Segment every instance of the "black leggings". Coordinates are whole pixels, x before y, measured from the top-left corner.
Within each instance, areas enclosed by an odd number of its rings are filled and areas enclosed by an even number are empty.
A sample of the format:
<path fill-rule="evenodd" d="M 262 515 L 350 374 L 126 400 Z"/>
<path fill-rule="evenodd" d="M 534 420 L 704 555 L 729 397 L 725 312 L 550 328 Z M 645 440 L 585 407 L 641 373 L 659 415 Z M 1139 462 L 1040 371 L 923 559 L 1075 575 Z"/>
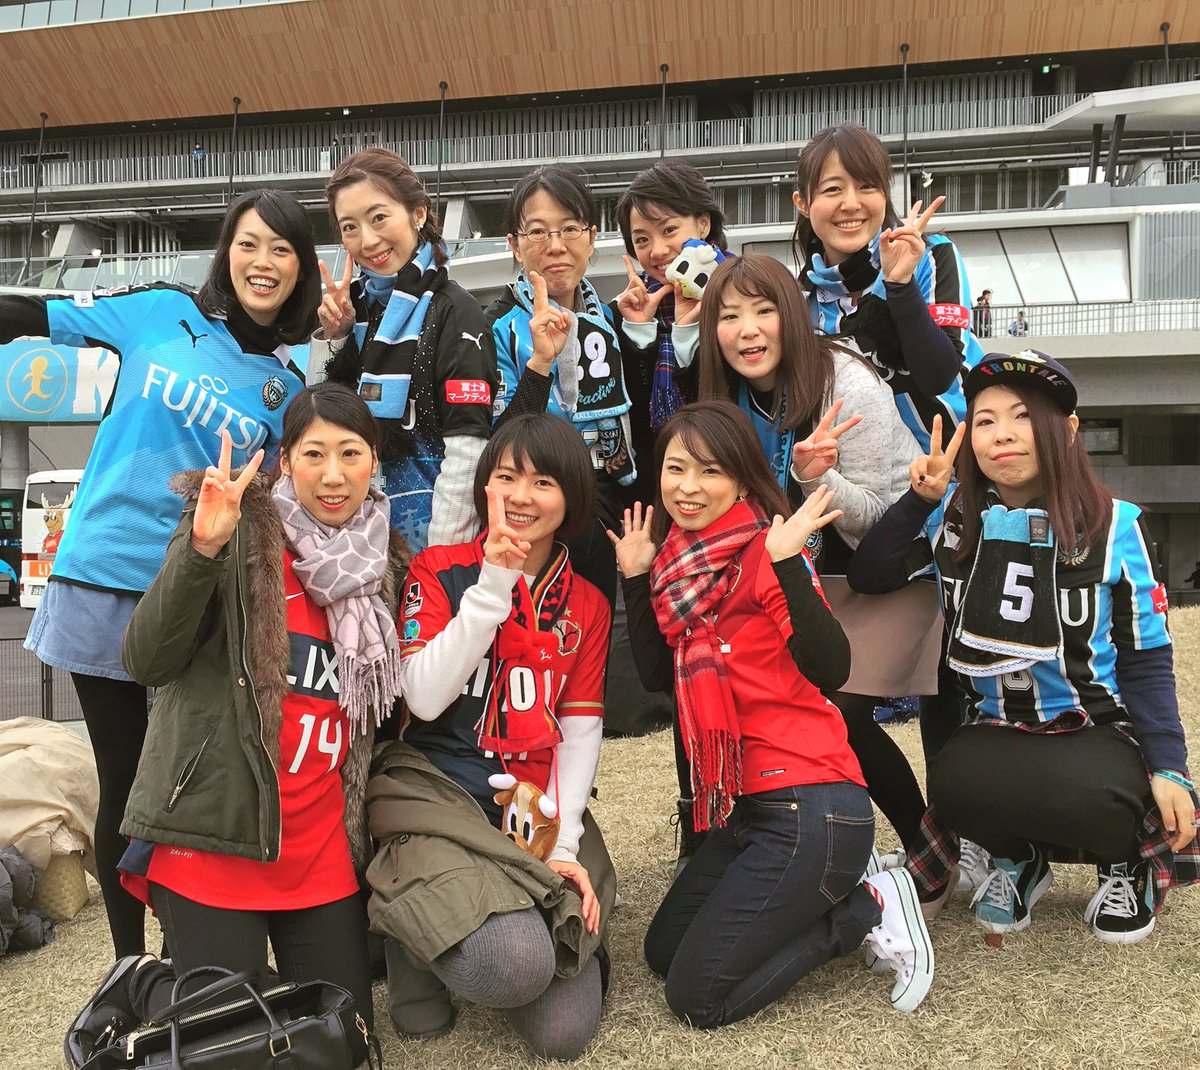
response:
<path fill-rule="evenodd" d="M 870 796 L 892 825 L 906 848 L 913 843 L 926 808 L 920 787 L 904 754 L 884 729 L 874 720 L 875 698 L 838 692 L 830 696 L 841 712 L 847 728 L 849 744 L 859 762 Z"/>
<path fill-rule="evenodd" d="M 263 982 L 270 978 L 267 955 L 268 939 L 274 952 L 279 977 L 284 981 L 323 980 L 347 989 L 368 1026 L 373 1028 L 373 1010 L 367 948 L 367 919 L 362 897 L 357 894 L 331 903 L 298 910 L 248 911 L 205 906 L 152 882 L 151 897 L 172 951 L 172 969 L 152 964 L 137 971 L 130 991 L 134 1011 L 144 1022 L 168 1005 L 175 978 L 198 966 L 219 966 L 234 971 L 253 970 Z M 217 979 L 201 975 L 189 989 L 193 992 Z"/>
<path fill-rule="evenodd" d="M 1060 734 L 1038 734 L 994 725 L 966 725 L 958 730 L 930 765 L 930 799 L 942 824 L 1000 857 L 1020 860 L 1029 856 L 1029 844 L 1083 852 L 1100 864 L 1137 861 L 1141 824 L 1153 802 L 1144 763 L 1136 745 L 1112 726 L 1098 726 Z"/>
<path fill-rule="evenodd" d="M 94 839 L 98 874 L 116 957 L 145 953 L 144 905 L 121 887 L 117 866 L 127 846 L 127 840 L 119 832 L 144 741 L 148 722 L 146 688 L 131 681 L 121 681 L 78 673 L 71 673 L 96 759 L 99 782 L 99 802 Z"/>

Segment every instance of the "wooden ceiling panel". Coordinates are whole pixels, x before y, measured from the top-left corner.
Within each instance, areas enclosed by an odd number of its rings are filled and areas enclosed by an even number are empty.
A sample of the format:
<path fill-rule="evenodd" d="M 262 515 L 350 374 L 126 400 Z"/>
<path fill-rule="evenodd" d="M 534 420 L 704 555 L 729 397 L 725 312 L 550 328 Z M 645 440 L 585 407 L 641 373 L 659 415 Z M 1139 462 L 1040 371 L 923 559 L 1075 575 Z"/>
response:
<path fill-rule="evenodd" d="M 840 8 L 815 0 L 697 0 L 675 4 L 625 0 L 573 0 L 549 10 L 543 0 L 308 0 L 302 3 L 210 11 L 0 34 L 0 64 L 8 83 L 0 101 L 0 130 L 35 128 L 42 110 L 54 128 L 226 114 L 236 94 L 244 113 L 308 110 L 437 100 L 439 80 L 449 82 L 448 99 L 467 99 L 654 86 L 661 62 L 668 62 L 673 83 L 898 65 L 900 41 L 908 41 L 912 64 L 1016 55 L 1042 55 L 1160 44 L 1159 24 L 1170 21 L 1172 44 L 1200 42 L 1200 4 L 1191 0 L 1068 0 L 1054 4 L 1034 0 L 906 0 L 865 0 Z"/>

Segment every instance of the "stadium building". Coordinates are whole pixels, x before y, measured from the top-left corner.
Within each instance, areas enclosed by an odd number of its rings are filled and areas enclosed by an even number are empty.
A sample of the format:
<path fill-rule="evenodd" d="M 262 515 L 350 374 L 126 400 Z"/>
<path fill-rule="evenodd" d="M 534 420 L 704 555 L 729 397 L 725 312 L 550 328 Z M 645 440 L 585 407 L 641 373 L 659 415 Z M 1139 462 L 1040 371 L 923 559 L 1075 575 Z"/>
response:
<path fill-rule="evenodd" d="M 471 0 L 423 6 L 393 0 L 0 0 L 0 55 L 8 84 L 0 103 L 0 286 L 88 290 L 154 280 L 198 283 L 230 193 L 263 183 L 292 189 L 310 207 L 335 272 L 341 256 L 326 218 L 322 186 L 341 156 L 370 144 L 392 148 L 411 162 L 438 200 L 458 279 L 486 303 L 512 274 L 499 217 L 514 178 L 548 160 L 566 161 L 589 175 L 602 209 L 594 278 L 615 295 L 625 278 L 611 208 L 631 177 L 663 155 L 684 157 L 706 173 L 731 224 L 731 246 L 789 258 L 794 164 L 799 146 L 826 124 L 858 120 L 882 136 L 898 166 L 894 200 L 948 198 L 935 223 L 960 245 L 974 291 L 992 290 L 990 349 L 1040 348 L 1067 360 L 1081 381 L 1080 415 L 1089 448 L 1113 492 L 1144 504 L 1171 586 L 1180 587 L 1200 556 L 1200 6 L 1179 0 L 1107 0 L 1048 8 L 1031 0 L 1000 0 L 987 6 L 916 0 L 902 6 L 865 0 L 831 23 L 829 6 L 785 0 L 667 5 Z M 85 356 L 46 401 L 23 408 L 14 389 L 28 345 L 0 346 L 0 486 L 35 468 L 81 464 L 112 373 Z M 1007 335 L 1022 310 L 1029 336 Z"/>

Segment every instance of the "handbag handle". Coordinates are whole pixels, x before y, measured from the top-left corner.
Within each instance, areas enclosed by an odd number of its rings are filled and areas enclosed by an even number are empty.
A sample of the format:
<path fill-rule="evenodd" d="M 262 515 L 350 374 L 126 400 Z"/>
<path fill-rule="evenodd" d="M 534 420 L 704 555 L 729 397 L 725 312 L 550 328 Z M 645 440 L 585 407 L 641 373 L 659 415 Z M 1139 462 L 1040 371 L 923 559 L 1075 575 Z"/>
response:
<path fill-rule="evenodd" d="M 246 986 L 253 992 L 252 983 L 258 975 L 253 971 L 234 972 L 218 966 L 200 966 L 188 971 L 177 978 L 172 988 L 171 1003 L 156 1014 L 148 1024 L 159 1025 L 188 1013 L 216 997 L 239 987 Z M 196 977 L 209 974 L 217 975 L 220 979 L 181 999 L 180 993 L 185 984 Z"/>

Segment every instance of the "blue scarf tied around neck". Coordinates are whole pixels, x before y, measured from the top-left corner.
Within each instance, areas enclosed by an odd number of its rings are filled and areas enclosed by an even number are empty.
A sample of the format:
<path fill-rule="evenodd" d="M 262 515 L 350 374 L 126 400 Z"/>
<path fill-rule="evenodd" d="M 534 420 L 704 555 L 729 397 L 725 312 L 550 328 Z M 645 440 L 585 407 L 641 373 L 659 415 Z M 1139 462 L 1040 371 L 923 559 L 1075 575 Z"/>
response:
<path fill-rule="evenodd" d="M 828 265 L 821 254 L 814 252 L 805 268 L 806 277 L 815 288 L 835 298 L 844 298 L 853 294 L 872 293 L 886 300 L 886 291 L 881 270 L 878 250 L 882 231 L 878 231 L 865 248 L 852 254 L 838 265 Z"/>

